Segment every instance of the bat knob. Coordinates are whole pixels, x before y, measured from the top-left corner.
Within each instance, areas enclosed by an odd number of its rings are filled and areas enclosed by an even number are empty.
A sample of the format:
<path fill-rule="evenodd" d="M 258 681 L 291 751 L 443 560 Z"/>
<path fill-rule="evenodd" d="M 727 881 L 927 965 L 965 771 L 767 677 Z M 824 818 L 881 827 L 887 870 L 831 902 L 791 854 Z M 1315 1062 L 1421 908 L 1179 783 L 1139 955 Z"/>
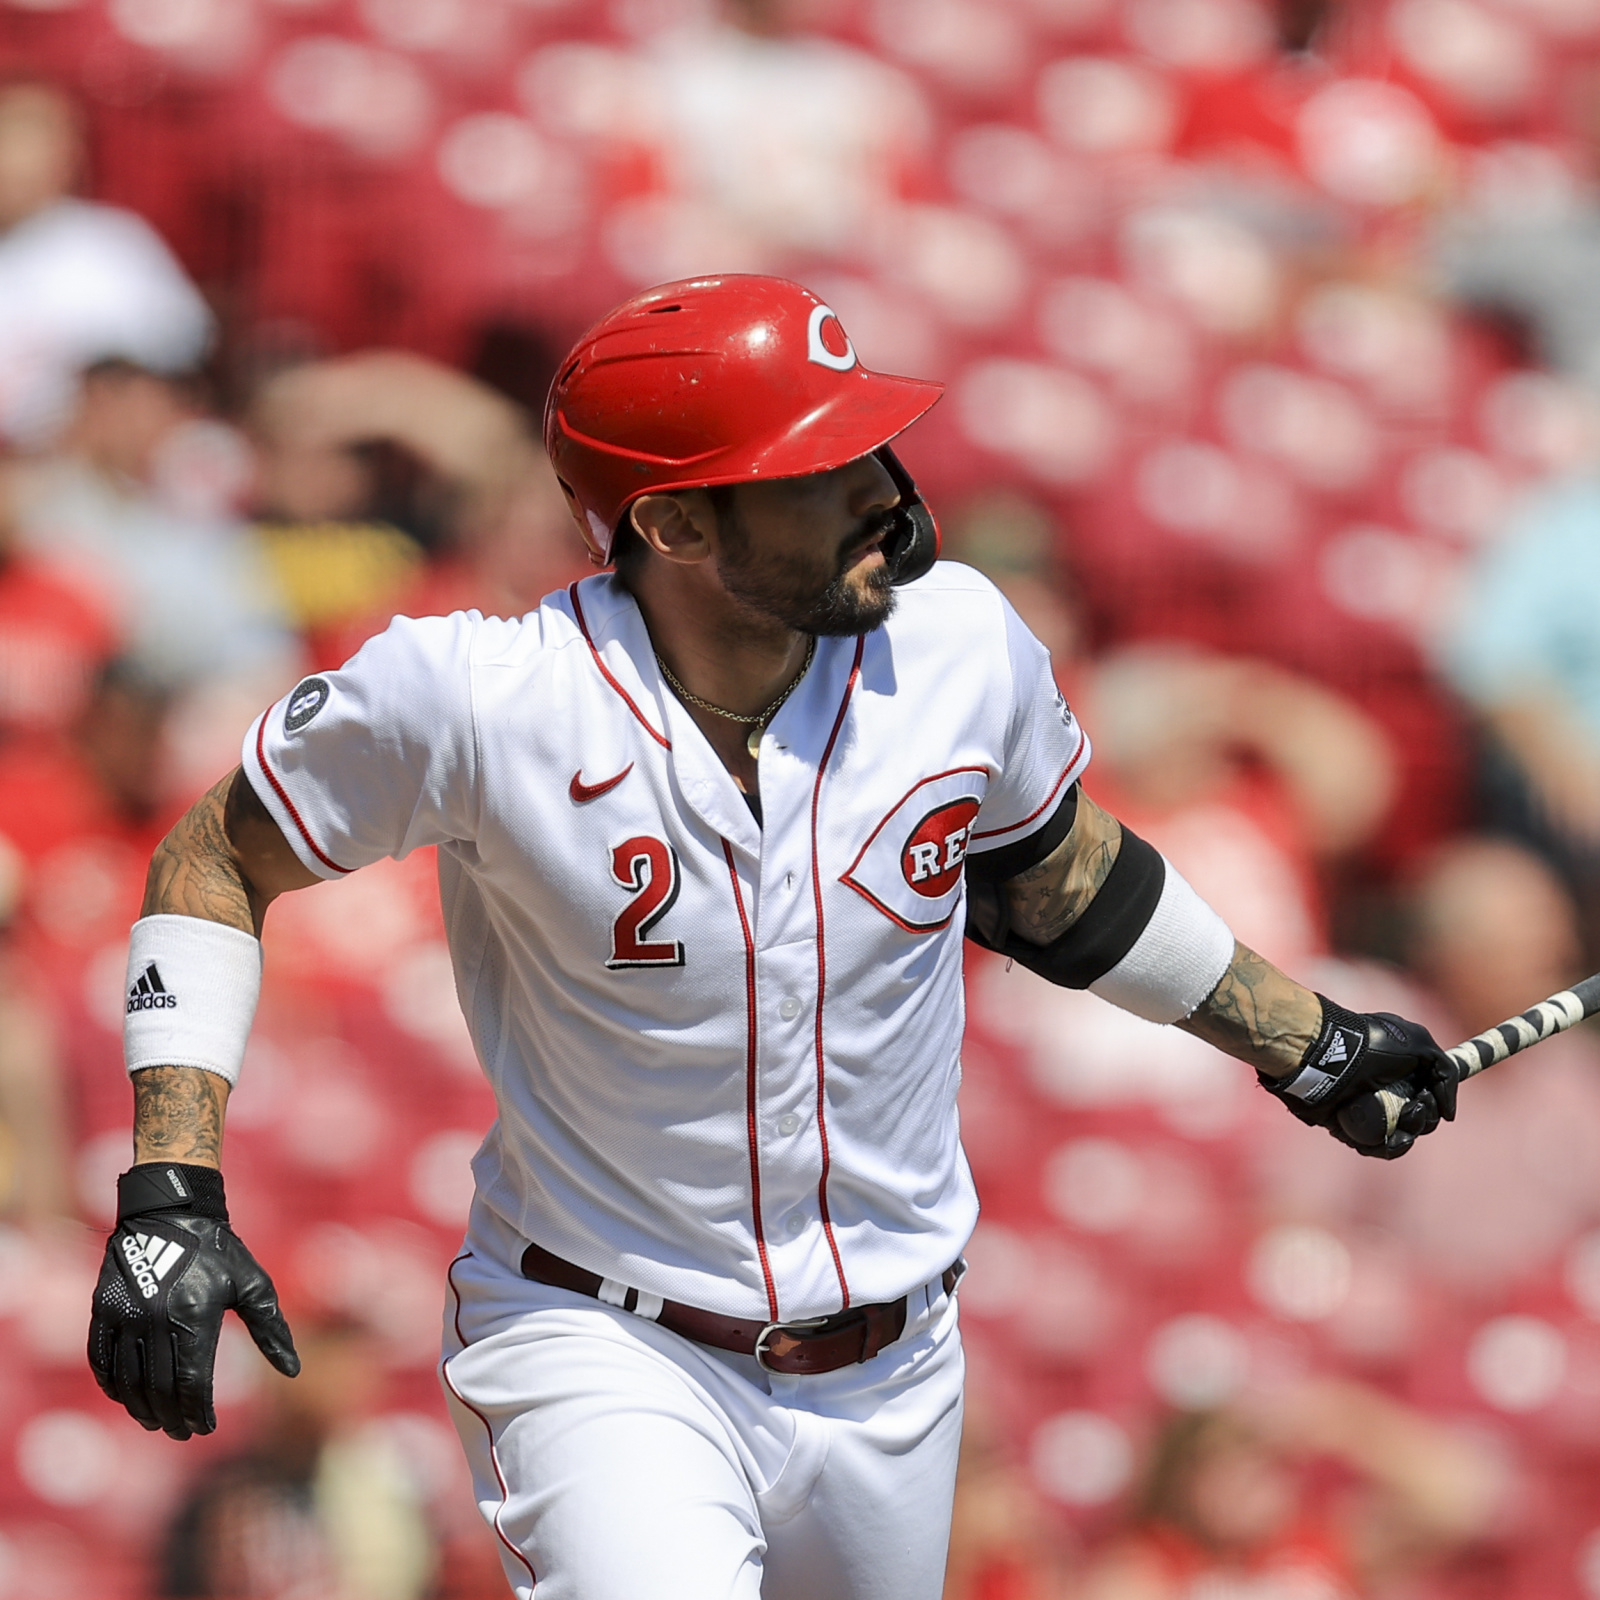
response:
<path fill-rule="evenodd" d="M 1407 1102 L 1404 1096 L 1389 1090 L 1381 1090 L 1361 1096 L 1340 1109 L 1338 1116 L 1340 1128 L 1350 1140 L 1359 1145 L 1382 1145 L 1398 1125 L 1400 1115 Z"/>

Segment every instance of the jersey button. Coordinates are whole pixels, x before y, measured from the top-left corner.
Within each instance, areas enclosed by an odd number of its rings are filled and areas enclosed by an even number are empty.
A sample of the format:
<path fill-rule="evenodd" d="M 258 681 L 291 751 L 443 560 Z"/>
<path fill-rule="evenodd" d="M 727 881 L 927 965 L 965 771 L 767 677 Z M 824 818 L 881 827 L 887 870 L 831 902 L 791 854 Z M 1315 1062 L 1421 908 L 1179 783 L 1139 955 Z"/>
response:
<path fill-rule="evenodd" d="M 784 998 L 778 1007 L 781 1018 L 786 1021 L 793 1020 L 801 1013 L 801 1002 L 795 997 L 791 995 Z"/>
<path fill-rule="evenodd" d="M 778 1127 L 780 1134 L 787 1136 L 795 1133 L 800 1125 L 800 1117 L 793 1112 L 784 1114 L 779 1120 Z"/>
<path fill-rule="evenodd" d="M 799 1212 L 794 1212 L 788 1219 L 786 1225 L 787 1232 L 792 1236 L 797 1235 L 804 1231 L 807 1224 L 807 1219 L 805 1215 Z"/>

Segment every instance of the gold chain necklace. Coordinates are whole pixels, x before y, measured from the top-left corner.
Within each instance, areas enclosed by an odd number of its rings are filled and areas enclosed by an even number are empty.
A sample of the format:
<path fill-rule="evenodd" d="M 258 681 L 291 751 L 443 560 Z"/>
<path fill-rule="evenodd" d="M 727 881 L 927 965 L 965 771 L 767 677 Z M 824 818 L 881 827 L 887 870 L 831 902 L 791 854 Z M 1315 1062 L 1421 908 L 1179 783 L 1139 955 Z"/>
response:
<path fill-rule="evenodd" d="M 812 635 L 801 670 L 780 695 L 759 713 L 752 715 L 736 713 L 721 707 L 687 690 L 676 677 L 665 661 L 657 654 L 658 667 L 679 697 L 686 702 L 738 724 L 750 726 L 752 730 L 746 741 L 746 747 L 752 758 L 757 757 L 761 738 L 765 728 L 803 679 L 813 660 L 816 647 L 816 636 Z"/>

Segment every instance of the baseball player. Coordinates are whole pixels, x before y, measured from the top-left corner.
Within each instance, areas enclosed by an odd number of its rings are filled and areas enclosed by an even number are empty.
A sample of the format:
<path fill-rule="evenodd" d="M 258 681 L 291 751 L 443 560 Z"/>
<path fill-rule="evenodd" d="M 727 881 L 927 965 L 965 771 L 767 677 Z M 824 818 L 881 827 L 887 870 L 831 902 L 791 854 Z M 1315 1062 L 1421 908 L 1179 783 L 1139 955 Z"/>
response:
<path fill-rule="evenodd" d="M 224 1109 L 257 1001 L 262 917 L 274 896 L 433 844 L 460 1000 L 499 1110 L 474 1163 L 478 1195 L 447 1288 L 442 1379 L 513 1591 L 545 1600 L 933 1600 L 940 1594 L 961 1418 L 962 1361 L 954 1293 L 978 1206 L 957 1133 L 964 934 L 1047 977 L 1197 1034 L 1246 1061 L 1296 1116 L 1342 1137 L 1337 1112 L 1387 1084 L 1407 1100 L 1400 1128 L 1368 1153 L 1393 1157 L 1454 1110 L 1455 1070 L 1420 1026 L 1340 1009 L 1247 951 L 1171 866 L 1083 792 L 1090 744 L 1056 687 L 1046 653 L 984 577 L 936 559 L 937 527 L 889 443 L 938 399 L 940 385 L 868 372 L 832 311 L 798 284 L 733 275 L 671 284 L 631 299 L 583 337 L 559 370 L 546 410 L 546 445 L 599 573 L 519 618 L 399 618 L 340 670 L 308 678 L 250 727 L 240 766 L 197 803 L 156 852 L 129 957 L 126 1050 L 135 1093 L 135 1152 L 95 1299 L 89 1357 L 105 1393 L 175 1439 L 212 1431 L 211 1364 L 223 1309 L 233 1305 L 279 1371 L 299 1365 L 269 1279 L 229 1228 L 219 1165 Z"/>

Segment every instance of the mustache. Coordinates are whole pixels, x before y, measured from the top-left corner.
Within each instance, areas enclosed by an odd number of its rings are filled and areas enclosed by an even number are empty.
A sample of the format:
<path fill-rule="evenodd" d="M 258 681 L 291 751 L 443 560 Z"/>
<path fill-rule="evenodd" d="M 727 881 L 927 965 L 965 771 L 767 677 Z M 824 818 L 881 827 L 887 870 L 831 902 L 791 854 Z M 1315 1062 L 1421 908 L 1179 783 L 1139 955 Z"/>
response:
<path fill-rule="evenodd" d="M 841 544 L 839 553 L 842 561 L 853 550 L 876 539 L 882 539 L 886 544 L 895 524 L 896 512 L 892 510 L 883 510 L 863 518 L 858 526 Z"/>

